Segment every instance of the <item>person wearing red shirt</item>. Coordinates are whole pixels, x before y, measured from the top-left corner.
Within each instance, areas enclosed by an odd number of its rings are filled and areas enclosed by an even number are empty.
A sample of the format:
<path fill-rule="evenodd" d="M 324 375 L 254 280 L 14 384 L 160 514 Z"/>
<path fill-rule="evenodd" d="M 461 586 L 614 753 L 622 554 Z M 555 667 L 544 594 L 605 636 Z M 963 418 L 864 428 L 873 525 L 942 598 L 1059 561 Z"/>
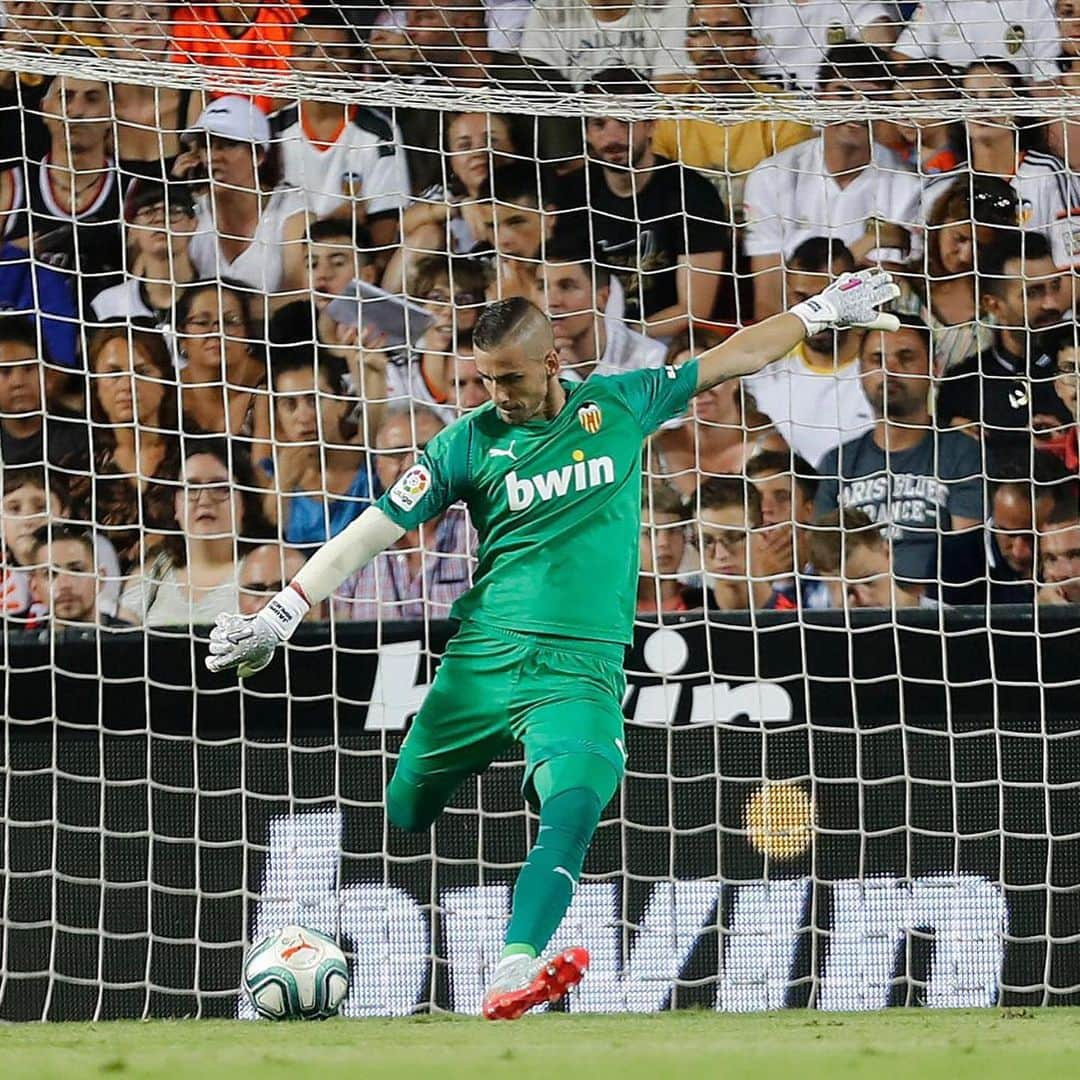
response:
<path fill-rule="evenodd" d="M 294 26 L 309 10 L 293 0 L 269 0 L 259 4 L 230 4 L 218 3 L 186 5 L 177 12 L 173 33 L 172 62 L 236 69 L 287 72 Z M 276 104 L 273 98 L 258 95 L 254 100 L 264 112 L 271 112 Z"/>

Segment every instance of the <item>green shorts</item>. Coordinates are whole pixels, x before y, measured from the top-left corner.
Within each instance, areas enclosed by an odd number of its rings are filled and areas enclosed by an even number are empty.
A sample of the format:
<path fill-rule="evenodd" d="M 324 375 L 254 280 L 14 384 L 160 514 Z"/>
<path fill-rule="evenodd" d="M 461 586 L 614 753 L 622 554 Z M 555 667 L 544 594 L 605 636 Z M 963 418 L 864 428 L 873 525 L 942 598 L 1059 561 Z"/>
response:
<path fill-rule="evenodd" d="M 432 686 L 402 746 L 397 769 L 412 783 L 480 773 L 515 740 L 523 744 L 526 764 L 523 794 L 535 804 L 531 778 L 539 764 L 568 753 L 593 753 L 610 762 L 621 780 L 625 760 L 622 703 L 626 688 L 622 647 L 612 643 L 531 635 L 465 622 L 449 643 Z"/>

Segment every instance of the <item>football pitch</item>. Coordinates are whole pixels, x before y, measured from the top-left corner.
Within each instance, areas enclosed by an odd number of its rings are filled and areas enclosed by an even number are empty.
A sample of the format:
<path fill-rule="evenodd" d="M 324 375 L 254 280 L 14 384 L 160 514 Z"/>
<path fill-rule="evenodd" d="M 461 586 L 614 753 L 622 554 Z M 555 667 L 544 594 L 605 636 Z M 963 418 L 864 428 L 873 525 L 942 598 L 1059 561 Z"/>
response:
<path fill-rule="evenodd" d="M 697 1012 L 631 1016 L 536 1015 L 508 1025 L 450 1016 L 280 1024 L 212 1021 L 166 1021 L 0 1026 L 3 1077 L 93 1077 L 304 1078 L 415 1078 L 486 1080 L 490 1077 L 602 1080 L 710 1077 L 797 1080 L 912 1077 L 927 1080 L 1057 1077 L 1074 1075 L 1080 1041 L 1080 1009 L 944 1011 L 913 1009 L 871 1014 L 826 1014 L 808 1011 L 742 1016 Z"/>

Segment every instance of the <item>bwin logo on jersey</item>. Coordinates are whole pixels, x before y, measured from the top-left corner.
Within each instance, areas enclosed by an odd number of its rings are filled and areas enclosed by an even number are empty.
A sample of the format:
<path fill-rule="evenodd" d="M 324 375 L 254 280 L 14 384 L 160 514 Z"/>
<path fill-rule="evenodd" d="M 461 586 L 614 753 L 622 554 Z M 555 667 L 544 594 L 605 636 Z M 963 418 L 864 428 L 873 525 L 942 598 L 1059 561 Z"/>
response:
<path fill-rule="evenodd" d="M 527 478 L 519 477 L 513 470 L 505 475 L 505 482 L 510 512 L 524 511 L 537 500 L 543 502 L 566 496 L 570 491 L 578 492 L 615 483 L 615 470 L 613 460 L 607 455 L 586 460 L 583 451 L 575 450 L 572 455 L 575 463 Z"/>

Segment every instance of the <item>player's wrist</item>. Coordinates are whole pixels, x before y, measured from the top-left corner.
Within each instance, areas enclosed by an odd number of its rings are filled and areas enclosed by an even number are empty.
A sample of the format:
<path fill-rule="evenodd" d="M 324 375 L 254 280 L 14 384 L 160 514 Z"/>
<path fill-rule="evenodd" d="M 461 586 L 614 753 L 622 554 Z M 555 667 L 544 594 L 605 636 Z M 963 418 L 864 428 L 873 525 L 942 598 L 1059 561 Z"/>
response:
<path fill-rule="evenodd" d="M 839 316 L 834 306 L 820 294 L 799 303 L 788 309 L 788 313 L 797 316 L 805 325 L 807 337 L 812 336 L 837 324 Z"/>
<path fill-rule="evenodd" d="M 259 618 L 269 626 L 277 638 L 283 642 L 289 639 L 294 631 L 308 613 L 311 606 L 301 588 L 294 584 L 290 584 L 276 594 L 258 614 Z"/>

